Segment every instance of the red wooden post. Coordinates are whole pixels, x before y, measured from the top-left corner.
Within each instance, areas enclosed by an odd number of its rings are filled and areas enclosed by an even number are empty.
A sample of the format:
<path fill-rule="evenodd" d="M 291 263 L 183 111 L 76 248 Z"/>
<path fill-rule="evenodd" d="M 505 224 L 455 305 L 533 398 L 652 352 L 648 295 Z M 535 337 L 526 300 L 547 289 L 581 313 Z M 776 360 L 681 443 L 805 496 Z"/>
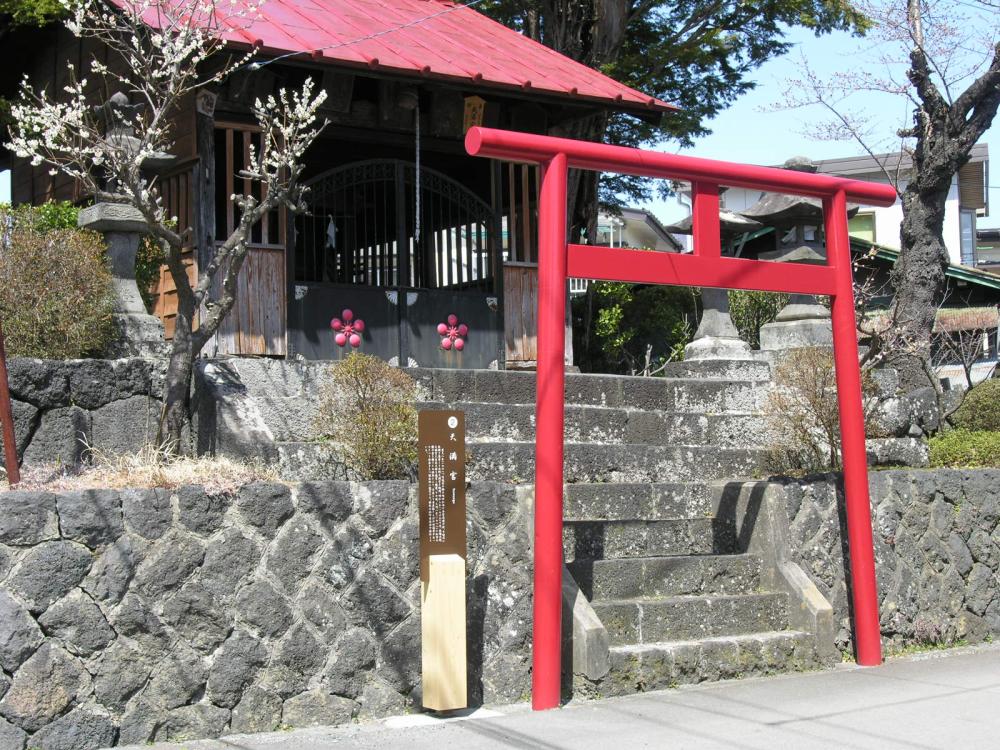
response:
<path fill-rule="evenodd" d="M 833 196 L 824 200 L 824 218 L 828 263 L 833 267 L 837 291 L 832 297 L 832 317 L 834 352 L 841 431 L 841 443 L 850 564 L 850 579 L 854 617 L 854 634 L 857 663 L 864 666 L 876 666 L 882 663 L 880 631 L 865 440 L 865 430 L 854 302 L 852 265 L 849 243 L 845 192 L 839 189 Z"/>
<path fill-rule="evenodd" d="M 9 487 L 13 487 L 20 482 L 20 476 L 15 438 L 13 418 L 9 388 L 8 376 L 2 322 L 0 320 L 0 423 L 2 423 L 2 430 L 4 443 L 5 465 Z"/>
<path fill-rule="evenodd" d="M 719 186 L 715 184 L 695 181 L 692 185 L 692 245 L 696 254 L 703 257 L 719 257 L 721 253 L 721 240 Z"/>
<path fill-rule="evenodd" d="M 536 404 L 536 466 L 535 493 L 532 708 L 538 710 L 557 707 L 560 702 L 561 668 L 561 622 L 563 494 L 566 273 L 567 160 L 564 154 L 556 154 L 542 169 L 539 205 L 539 248 Z"/>

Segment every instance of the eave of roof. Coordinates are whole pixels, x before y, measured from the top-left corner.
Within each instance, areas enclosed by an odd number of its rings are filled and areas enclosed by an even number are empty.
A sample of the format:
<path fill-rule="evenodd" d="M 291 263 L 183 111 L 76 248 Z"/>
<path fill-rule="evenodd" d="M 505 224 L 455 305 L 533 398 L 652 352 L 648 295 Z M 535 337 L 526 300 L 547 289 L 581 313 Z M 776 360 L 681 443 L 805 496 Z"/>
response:
<path fill-rule="evenodd" d="M 949 264 L 946 269 L 946 276 L 958 280 L 1000 290 L 1000 275 L 983 270 L 960 265 Z M 864 252 L 871 252 L 875 257 L 895 263 L 898 259 L 900 254 L 898 250 L 862 241 L 851 237 L 852 250 Z"/>
<path fill-rule="evenodd" d="M 313 61 L 415 77 L 460 82 L 471 88 L 531 92 L 577 101 L 597 103 L 610 108 L 643 113 L 674 111 L 677 107 L 637 91 L 528 38 L 466 6 L 446 0 L 267 0 L 252 23 L 232 24 L 222 35 L 232 44 L 255 47 L 265 56 L 291 55 Z"/>

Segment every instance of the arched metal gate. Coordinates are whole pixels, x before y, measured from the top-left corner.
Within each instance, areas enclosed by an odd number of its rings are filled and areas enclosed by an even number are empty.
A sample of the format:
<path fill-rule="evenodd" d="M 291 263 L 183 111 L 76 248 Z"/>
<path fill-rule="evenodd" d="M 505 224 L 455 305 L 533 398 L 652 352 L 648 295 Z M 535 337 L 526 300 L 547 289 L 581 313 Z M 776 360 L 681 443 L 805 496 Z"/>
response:
<path fill-rule="evenodd" d="M 289 353 L 312 359 L 338 358 L 353 349 L 350 336 L 338 338 L 330 323 L 336 317 L 345 326 L 344 311 L 348 309 L 353 320 L 362 320 L 358 349 L 406 365 L 479 368 L 496 366 L 502 354 L 502 315 L 498 282 L 496 219 L 489 205 L 460 183 L 434 170 L 421 169 L 418 195 L 416 165 L 395 159 L 355 162 L 322 174 L 310 182 L 306 200 L 308 211 L 296 220 L 289 312 Z M 448 330 L 443 336 L 438 330 L 442 323 Z"/>

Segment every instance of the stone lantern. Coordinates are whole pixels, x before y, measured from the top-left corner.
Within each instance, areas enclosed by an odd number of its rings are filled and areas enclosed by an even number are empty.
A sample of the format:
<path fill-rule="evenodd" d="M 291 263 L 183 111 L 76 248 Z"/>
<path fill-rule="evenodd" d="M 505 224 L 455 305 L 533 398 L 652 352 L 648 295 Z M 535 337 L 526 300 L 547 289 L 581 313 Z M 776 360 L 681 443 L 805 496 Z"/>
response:
<path fill-rule="evenodd" d="M 705 288 L 701 291 L 702 315 L 693 340 L 685 347 L 684 360 L 731 360 L 751 359 L 753 355 L 749 344 L 741 339 L 730 315 L 727 289 Z M 732 212 L 720 210 L 720 231 L 724 247 L 740 235 L 758 230 L 763 226 L 756 221 Z M 667 227 L 667 231 L 679 234 L 692 234 L 692 217 L 687 217 Z"/>
<path fill-rule="evenodd" d="M 775 250 L 758 253 L 757 259 L 822 265 L 826 263 L 826 247 L 821 235 L 824 221 L 822 203 L 819 199 L 779 194 L 767 194 L 760 201 L 740 213 L 745 217 L 774 228 Z M 832 346 L 832 329 L 830 311 L 811 295 L 793 294 L 772 323 L 762 326 L 760 333 L 761 350 L 772 351 L 814 346 Z M 815 173 L 817 167 L 806 157 L 795 157 L 784 163 L 783 168 Z M 858 206 L 848 206 L 848 217 L 857 213 Z"/>
<path fill-rule="evenodd" d="M 140 240 L 149 228 L 142 213 L 130 205 L 107 202 L 100 202 L 79 211 L 78 227 L 103 233 L 106 241 L 113 279 L 115 298 L 114 312 L 115 336 L 107 355 L 114 357 L 153 357 L 166 354 L 164 330 L 161 321 L 147 312 L 136 283 L 135 274 L 135 261 Z M 131 105 L 125 95 L 119 92 L 115 94 L 104 104 L 94 108 L 97 115 L 105 124 L 105 139 L 117 148 L 138 151 L 140 143 L 127 121 L 140 111 L 140 105 Z M 141 167 L 145 170 L 155 171 L 165 168 L 176 158 L 166 153 L 156 153 L 143 160 Z M 110 184 L 108 189 L 113 190 L 116 185 Z"/>

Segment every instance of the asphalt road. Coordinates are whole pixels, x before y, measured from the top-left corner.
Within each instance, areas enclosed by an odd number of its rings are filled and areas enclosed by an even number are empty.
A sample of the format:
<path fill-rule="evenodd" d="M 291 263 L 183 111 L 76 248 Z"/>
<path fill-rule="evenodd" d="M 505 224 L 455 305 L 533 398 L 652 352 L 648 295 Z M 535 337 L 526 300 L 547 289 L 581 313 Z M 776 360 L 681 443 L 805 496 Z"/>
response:
<path fill-rule="evenodd" d="M 931 652 L 891 661 L 877 669 L 843 665 L 829 671 L 769 678 L 725 682 L 600 701 L 572 703 L 559 710 L 534 713 L 524 704 L 479 711 L 471 717 L 445 721 L 422 715 L 398 717 L 371 724 L 336 728 L 320 728 L 256 735 L 238 735 L 218 740 L 141 746 L 142 750 L 334 750 L 389 748 L 448 750 L 488 748 L 537 748 L 541 750 L 629 750 L 633 748 L 805 750 L 812 748 L 933 749 L 960 748 L 964 750 L 1000 748 L 1000 646 L 987 646 Z"/>

